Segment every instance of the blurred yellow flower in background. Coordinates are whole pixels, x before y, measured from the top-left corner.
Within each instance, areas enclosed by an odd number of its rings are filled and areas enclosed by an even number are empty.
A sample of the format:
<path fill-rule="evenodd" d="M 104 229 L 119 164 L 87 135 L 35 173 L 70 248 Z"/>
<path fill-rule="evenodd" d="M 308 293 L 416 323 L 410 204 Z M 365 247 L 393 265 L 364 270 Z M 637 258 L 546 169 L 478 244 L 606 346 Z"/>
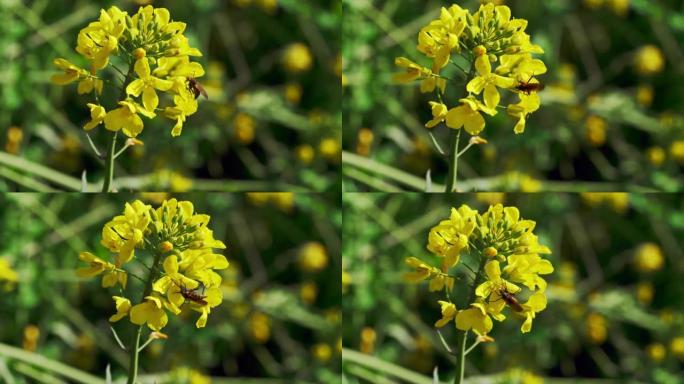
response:
<path fill-rule="evenodd" d="M 306 165 L 310 164 L 313 160 L 315 156 L 315 151 L 312 145 L 304 144 L 299 146 L 294 150 L 299 161 Z"/>
<path fill-rule="evenodd" d="M 325 362 L 329 361 L 332 356 L 332 348 L 328 344 L 322 343 L 316 343 L 312 348 L 312 353 L 315 358 L 320 361 L 325 363 Z"/>
<path fill-rule="evenodd" d="M 651 343 L 646 348 L 646 353 L 650 359 L 657 363 L 661 362 L 665 358 L 667 353 L 666 349 L 664 345 L 660 343 Z"/>
<path fill-rule="evenodd" d="M 20 127 L 12 126 L 7 129 L 7 140 L 5 145 L 5 149 L 7 153 L 14 154 L 19 154 L 20 148 L 23 138 L 23 131 Z"/>
<path fill-rule="evenodd" d="M 645 84 L 641 85 L 637 88 L 636 97 L 637 102 L 642 106 L 646 108 L 650 107 L 653 102 L 654 97 L 655 93 L 654 89 L 651 85 Z"/>
<path fill-rule="evenodd" d="M 670 147 L 670 153 L 675 160 L 681 165 L 684 165 L 684 140 L 675 140 L 677 141 L 673 141 Z"/>
<path fill-rule="evenodd" d="M 653 272 L 662 269 L 664 263 L 664 259 L 661 248 L 657 244 L 649 242 L 641 245 L 636 251 L 634 260 L 636 269 L 643 272 Z"/>
<path fill-rule="evenodd" d="M 662 71 L 665 66 L 665 58 L 660 48 L 654 45 L 645 45 L 637 50 L 634 61 L 635 68 L 638 74 L 646 76 L 656 74 Z"/>
<path fill-rule="evenodd" d="M 36 326 L 32 324 L 28 324 L 30 325 L 25 326 L 23 331 L 23 335 L 22 348 L 25 350 L 32 352 L 36 350 L 38 341 L 40 337 L 40 329 Z"/>
<path fill-rule="evenodd" d="M 652 165 L 656 167 L 660 167 L 664 162 L 666 158 L 666 151 L 661 147 L 655 146 L 647 149 L 646 154 L 647 159 Z"/>
<path fill-rule="evenodd" d="M 673 338 L 671 342 L 670 347 L 672 354 L 682 361 L 684 361 L 684 337 L 680 336 Z"/>
<path fill-rule="evenodd" d="M 607 335 L 607 322 L 605 318 L 601 315 L 597 313 L 590 313 L 587 317 L 585 323 L 585 328 L 587 337 L 589 341 L 595 344 L 599 345 L 604 343 L 606 339 Z"/>
<path fill-rule="evenodd" d="M 240 142 L 247 145 L 252 143 L 254 141 L 255 133 L 256 121 L 250 116 L 244 113 L 237 113 L 233 121 L 234 129 L 234 135 L 237 139 Z"/>
<path fill-rule="evenodd" d="M 592 115 L 587 118 L 585 122 L 586 136 L 589 143 L 594 146 L 599 147 L 605 145 L 606 137 L 607 123 L 604 119 L 596 115 Z"/>
<path fill-rule="evenodd" d="M 367 354 L 371 354 L 374 352 L 377 336 L 376 332 L 373 328 L 369 327 L 364 327 L 361 331 L 361 339 L 360 352 Z"/>
<path fill-rule="evenodd" d="M 641 304 L 646 305 L 650 304 L 653 299 L 655 291 L 653 286 L 654 285 L 648 282 L 642 282 L 637 285 L 636 292 L 637 299 Z"/>
<path fill-rule="evenodd" d="M 19 275 L 15 272 L 7 259 L 3 257 L 0 257 L 0 281 L 6 281 L 10 283 L 16 283 L 19 279 Z"/>
<path fill-rule="evenodd" d="M 328 264 L 328 255 L 324 245 L 318 242 L 310 242 L 303 245 L 300 249 L 298 258 L 298 262 L 301 269 L 308 272 L 317 272 L 323 270 Z"/>
<path fill-rule="evenodd" d="M 310 50 L 308 46 L 299 42 L 295 42 L 286 47 L 283 53 L 282 60 L 284 67 L 288 72 L 297 73 L 305 72 L 311 69 L 313 64 L 313 58 Z"/>
<path fill-rule="evenodd" d="M 318 288 L 315 282 L 306 282 L 301 285 L 300 290 L 300 297 L 303 302 L 307 304 L 313 304 L 316 300 L 318 293 Z"/>
<path fill-rule="evenodd" d="M 324 138 L 319 144 L 319 151 L 322 157 L 331 162 L 336 162 L 340 161 L 341 148 L 341 144 L 338 138 Z"/>
<path fill-rule="evenodd" d="M 255 312 L 249 317 L 248 322 L 248 328 L 250 336 L 257 342 L 262 344 L 267 342 L 270 338 L 271 334 L 271 319 L 266 315 L 260 312 Z"/>

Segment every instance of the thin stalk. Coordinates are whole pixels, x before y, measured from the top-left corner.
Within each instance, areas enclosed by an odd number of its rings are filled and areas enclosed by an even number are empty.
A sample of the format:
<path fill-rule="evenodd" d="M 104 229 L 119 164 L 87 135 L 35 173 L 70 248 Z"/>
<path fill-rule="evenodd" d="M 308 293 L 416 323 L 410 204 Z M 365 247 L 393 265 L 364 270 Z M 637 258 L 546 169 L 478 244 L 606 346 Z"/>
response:
<path fill-rule="evenodd" d="M 106 193 L 111 192 L 111 185 L 113 180 L 114 172 L 114 165 L 116 146 L 116 142 L 118 131 L 114 131 L 109 138 L 107 156 L 105 160 L 105 177 L 102 192 Z"/>
<path fill-rule="evenodd" d="M 102 191 L 106 193 L 111 192 L 114 175 L 114 163 L 116 155 L 116 144 L 118 131 L 115 131 L 110 135 L 105 163 L 105 176 Z M 131 81 L 134 69 L 134 61 L 130 62 L 128 72 L 126 75 L 119 100 L 123 100 L 126 96 L 126 87 Z"/>
<path fill-rule="evenodd" d="M 466 351 L 466 343 L 468 331 L 457 330 L 456 341 L 456 346 L 454 349 L 454 353 L 457 357 L 456 370 L 456 374 L 453 384 L 462 384 L 464 379 Z M 481 260 L 475 280 L 471 289 L 469 297 L 465 305 L 468 305 L 474 301 L 476 288 L 485 266 L 487 258 L 482 255 L 479 255 Z"/>
<path fill-rule="evenodd" d="M 462 127 L 455 132 L 451 132 L 449 147 L 450 151 L 448 160 L 449 168 L 445 192 L 450 193 L 455 192 L 457 183 L 458 173 L 458 161 L 460 157 L 466 150 L 459 151 L 460 138 L 461 132 L 465 127 Z M 474 63 L 471 63 L 471 67 L 465 79 L 465 84 L 468 84 L 473 77 L 474 73 Z"/>
<path fill-rule="evenodd" d="M 449 193 L 454 192 L 456 187 L 457 181 L 457 174 L 459 155 L 459 145 L 460 137 L 462 129 L 458 129 L 451 132 L 450 141 L 449 147 L 451 148 L 449 155 L 449 169 L 446 186 L 445 192 Z"/>
<path fill-rule="evenodd" d="M 128 378 L 127 384 L 135 384 L 138 372 L 140 345 L 140 341 L 144 324 L 139 326 L 135 332 L 130 349 L 129 377 Z M 158 270 L 162 257 L 162 253 L 158 252 L 155 255 L 153 266 L 150 271 L 149 277 L 146 283 L 144 293 L 140 302 L 144 302 L 146 296 L 150 294 L 152 290 L 152 285 L 158 274 Z"/>

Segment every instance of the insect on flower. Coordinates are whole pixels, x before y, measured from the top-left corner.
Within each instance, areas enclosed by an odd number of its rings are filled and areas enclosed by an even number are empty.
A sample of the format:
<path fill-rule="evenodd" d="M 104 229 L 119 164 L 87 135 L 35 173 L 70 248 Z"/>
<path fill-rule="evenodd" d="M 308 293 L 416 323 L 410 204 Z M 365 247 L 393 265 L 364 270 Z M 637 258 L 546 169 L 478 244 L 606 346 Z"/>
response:
<path fill-rule="evenodd" d="M 204 99 L 208 99 L 208 95 L 206 91 L 200 83 L 193 77 L 188 77 L 187 79 L 187 83 L 188 89 L 192 92 L 196 100 L 200 95 L 200 94 L 206 98 Z"/>
<path fill-rule="evenodd" d="M 522 312 L 524 309 L 517 300 L 513 294 L 509 292 L 505 286 L 502 286 L 498 291 L 501 298 L 510 308 L 516 312 Z"/>
<path fill-rule="evenodd" d="M 201 305 L 208 305 L 207 301 L 203 300 L 207 297 L 196 292 L 198 288 L 194 289 L 189 289 L 184 285 L 180 285 L 174 281 L 174 283 L 178 286 L 180 290 L 180 294 L 187 300 Z"/>
<path fill-rule="evenodd" d="M 536 82 L 532 82 L 533 75 L 526 81 L 519 81 L 515 88 L 517 90 L 529 96 L 532 92 L 538 92 L 544 89 L 545 85 L 537 80 Z"/>

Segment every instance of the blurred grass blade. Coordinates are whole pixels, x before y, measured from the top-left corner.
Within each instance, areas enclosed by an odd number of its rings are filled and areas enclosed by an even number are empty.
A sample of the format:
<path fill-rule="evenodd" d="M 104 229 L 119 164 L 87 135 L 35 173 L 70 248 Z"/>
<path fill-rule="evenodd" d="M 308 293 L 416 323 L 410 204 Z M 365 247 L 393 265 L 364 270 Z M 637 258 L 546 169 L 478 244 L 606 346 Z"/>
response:
<path fill-rule="evenodd" d="M 384 361 L 376 357 L 368 355 L 349 349 L 343 348 L 342 357 L 343 361 L 352 362 L 352 363 L 376 370 L 390 376 L 402 379 L 405 382 L 415 384 L 433 384 L 433 380 L 417 373 L 394 364 Z"/>
<path fill-rule="evenodd" d="M 25 159 L 2 151 L 0 151 L 0 164 L 34 175 L 64 187 L 73 191 L 81 191 L 81 181 L 75 178 L 44 166 Z"/>
<path fill-rule="evenodd" d="M 69 379 L 74 382 L 86 384 L 105 384 L 105 381 L 97 377 L 54 360 L 52 360 L 38 354 L 30 352 L 4 344 L 0 343 L 0 355 L 10 359 L 19 361 L 39 367 L 44 370 L 49 371 Z"/>

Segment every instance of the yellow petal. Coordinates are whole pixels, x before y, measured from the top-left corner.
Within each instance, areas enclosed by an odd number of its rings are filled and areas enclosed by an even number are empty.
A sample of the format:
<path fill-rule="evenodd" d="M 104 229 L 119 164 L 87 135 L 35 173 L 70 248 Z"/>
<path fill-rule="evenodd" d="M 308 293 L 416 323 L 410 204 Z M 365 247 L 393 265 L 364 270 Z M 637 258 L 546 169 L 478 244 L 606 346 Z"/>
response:
<path fill-rule="evenodd" d="M 138 96 L 142 93 L 145 88 L 145 84 L 143 80 L 139 79 L 136 79 L 129 84 L 126 89 L 126 93 L 137 97 Z"/>
<path fill-rule="evenodd" d="M 66 72 L 68 73 L 56 74 L 51 76 L 50 80 L 53 84 L 60 85 L 65 85 L 70 83 L 78 79 L 78 73 L 72 72 Z"/>
<path fill-rule="evenodd" d="M 484 97 L 485 105 L 490 108 L 495 108 L 499 103 L 500 99 L 500 95 L 497 90 L 495 85 L 491 84 L 487 84 L 484 88 Z"/>
<path fill-rule="evenodd" d="M 150 67 L 147 58 L 141 58 L 141 59 L 135 61 L 134 69 L 136 73 L 140 79 L 144 79 L 150 76 L 151 72 L 150 71 Z"/>
<path fill-rule="evenodd" d="M 477 71 L 480 76 L 484 76 L 490 74 L 491 72 L 491 64 L 489 60 L 488 54 L 484 54 L 476 58 L 475 65 Z"/>
<path fill-rule="evenodd" d="M 477 111 L 472 111 L 471 113 L 465 121 L 464 127 L 467 132 L 472 135 L 477 135 L 484 129 L 485 125 L 485 121 L 483 117 Z"/>
<path fill-rule="evenodd" d="M 467 91 L 472 93 L 479 94 L 481 93 L 485 86 L 486 82 L 484 77 L 478 76 L 474 78 L 467 84 Z"/>

